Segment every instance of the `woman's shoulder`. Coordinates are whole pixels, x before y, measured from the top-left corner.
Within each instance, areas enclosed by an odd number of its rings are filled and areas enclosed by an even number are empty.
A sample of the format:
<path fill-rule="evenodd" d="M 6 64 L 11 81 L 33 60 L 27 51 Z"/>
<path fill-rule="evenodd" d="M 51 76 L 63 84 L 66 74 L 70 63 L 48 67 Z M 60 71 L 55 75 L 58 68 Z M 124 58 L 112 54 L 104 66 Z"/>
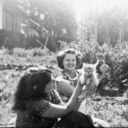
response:
<path fill-rule="evenodd" d="M 41 100 L 37 101 L 33 101 L 31 104 L 32 107 L 37 107 L 41 106 L 43 108 L 47 103 L 48 105 L 49 101 L 45 100 L 42 98 Z"/>
<path fill-rule="evenodd" d="M 39 113 L 43 114 L 50 106 L 50 102 L 49 102 L 45 100 L 41 99 L 40 101 L 37 101 L 32 104 L 31 109 L 32 114 L 34 111 L 35 115 L 37 113 L 38 114 Z"/>
<path fill-rule="evenodd" d="M 62 73 L 60 74 L 55 78 L 58 79 L 58 78 L 61 79 L 63 78 L 63 74 Z"/>
<path fill-rule="evenodd" d="M 63 73 L 59 75 L 54 79 L 58 82 L 68 82 L 69 84 L 69 82 L 66 78 L 65 73 L 64 75 Z"/>

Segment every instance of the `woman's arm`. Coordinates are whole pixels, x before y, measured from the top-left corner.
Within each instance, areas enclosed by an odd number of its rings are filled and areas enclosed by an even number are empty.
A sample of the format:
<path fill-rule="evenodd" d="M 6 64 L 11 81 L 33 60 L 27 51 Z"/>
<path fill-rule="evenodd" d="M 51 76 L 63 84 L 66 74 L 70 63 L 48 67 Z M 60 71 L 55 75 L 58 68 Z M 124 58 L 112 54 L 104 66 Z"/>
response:
<path fill-rule="evenodd" d="M 65 106 L 53 104 L 51 103 L 49 103 L 49 108 L 41 115 L 44 117 L 55 118 L 59 118 L 65 115 L 69 112 L 73 110 L 74 110 L 78 109 L 78 105 L 81 103 L 78 101 L 78 97 L 81 93 L 82 91 L 83 83 L 82 85 L 80 81 L 78 81 L 78 83 L 71 97 L 68 102 Z M 46 100 L 45 102 L 47 102 Z"/>
<path fill-rule="evenodd" d="M 71 96 L 73 93 L 75 89 L 74 87 L 69 84 L 69 82 L 64 81 L 66 82 L 61 81 L 59 82 L 58 80 L 57 85 L 57 89 L 61 92 L 65 94 L 65 96 L 70 97 L 71 97 Z"/>
<path fill-rule="evenodd" d="M 71 86 L 69 81 L 64 79 L 63 76 L 62 77 L 61 75 L 56 78 L 57 83 L 56 81 L 57 88 L 60 92 L 64 93 L 65 96 L 70 97 L 71 97 L 71 96 L 73 93 L 75 89 L 73 86 Z"/>
<path fill-rule="evenodd" d="M 102 73 L 102 75 L 98 75 L 98 77 L 99 83 L 105 76 L 105 75 L 109 68 L 108 65 L 104 64 L 100 66 L 100 70 Z"/>

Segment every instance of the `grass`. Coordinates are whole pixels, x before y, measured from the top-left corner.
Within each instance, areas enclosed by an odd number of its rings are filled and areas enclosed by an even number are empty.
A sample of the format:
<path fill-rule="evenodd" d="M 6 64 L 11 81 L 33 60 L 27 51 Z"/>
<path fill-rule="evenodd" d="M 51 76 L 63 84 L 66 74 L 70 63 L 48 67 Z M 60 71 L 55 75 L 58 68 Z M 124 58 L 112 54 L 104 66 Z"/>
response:
<path fill-rule="evenodd" d="M 56 60 L 55 56 L 50 53 L 49 51 L 40 49 L 41 48 L 27 50 L 18 48 L 16 48 L 10 53 L 5 49 L 1 49 L 0 52 L 0 101 L 0 127 L 7 126 L 9 122 L 15 115 L 16 114 L 11 111 L 11 107 L 13 103 L 13 95 L 15 91 L 17 83 L 22 75 L 25 71 L 26 70 L 16 70 L 16 67 L 19 65 L 23 66 L 28 65 L 37 65 L 42 66 L 46 65 L 50 68 L 51 68 L 54 73 L 55 76 L 59 73 L 59 69 L 57 67 Z M 113 97 L 105 96 L 100 99 L 101 100 L 96 101 L 92 101 L 88 104 L 85 107 L 85 103 L 83 102 L 79 110 L 83 112 L 83 113 L 87 113 L 93 116 L 97 117 L 106 121 L 113 127 L 128 127 L 128 99 L 127 95 L 128 93 L 126 92 L 123 97 Z M 11 68 L 7 65 L 15 65 L 15 68 Z"/>

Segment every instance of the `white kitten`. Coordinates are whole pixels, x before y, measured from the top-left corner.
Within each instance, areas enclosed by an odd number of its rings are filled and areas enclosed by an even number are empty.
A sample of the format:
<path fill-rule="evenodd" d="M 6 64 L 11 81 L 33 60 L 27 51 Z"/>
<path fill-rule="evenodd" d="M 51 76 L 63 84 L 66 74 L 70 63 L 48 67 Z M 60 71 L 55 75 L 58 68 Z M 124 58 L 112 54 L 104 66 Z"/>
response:
<path fill-rule="evenodd" d="M 83 100 L 81 99 L 92 97 L 94 95 L 95 95 L 98 84 L 99 83 L 98 78 L 96 71 L 96 65 L 94 64 L 87 64 L 83 63 L 83 66 L 81 70 L 80 70 L 82 75 L 80 76 L 83 77 L 84 77 L 86 71 L 87 77 L 85 81 L 84 80 L 85 84 L 85 88 L 82 93 L 78 98 L 80 99 L 78 100 Z"/>

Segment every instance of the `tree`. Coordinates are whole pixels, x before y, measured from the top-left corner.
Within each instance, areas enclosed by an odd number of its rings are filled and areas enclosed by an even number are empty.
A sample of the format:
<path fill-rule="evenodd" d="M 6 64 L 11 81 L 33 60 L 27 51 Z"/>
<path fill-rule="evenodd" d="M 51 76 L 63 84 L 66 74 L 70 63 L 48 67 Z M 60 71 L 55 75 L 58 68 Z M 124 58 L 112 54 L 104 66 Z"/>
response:
<path fill-rule="evenodd" d="M 51 2 L 51 0 L 20 0 L 22 4 L 21 5 L 23 10 L 25 10 L 25 13 L 35 22 L 41 26 L 41 28 L 45 28 L 43 30 L 47 30 L 52 36 L 56 42 L 59 40 L 64 40 L 69 42 L 70 41 L 74 40 L 76 36 L 76 34 L 75 34 L 77 26 L 75 17 L 75 13 L 72 7 L 67 3 L 63 0 L 54 0 L 54 2 Z M 43 32 L 39 27 L 35 25 L 31 22 L 28 22 L 28 24 L 32 26 L 38 32 L 41 37 Z"/>
<path fill-rule="evenodd" d="M 85 19 L 82 19 L 81 23 L 80 23 L 82 27 L 81 32 L 82 30 L 82 35 L 86 36 L 84 38 L 89 40 L 92 35 L 94 36 L 94 30 L 96 30 L 95 28 L 97 27 L 97 36 L 97 40 L 100 45 L 103 45 L 105 41 L 106 42 L 110 42 L 112 46 L 115 46 L 116 43 L 120 42 L 128 41 L 127 35 L 128 31 L 128 15 L 127 13 L 128 9 L 127 7 L 122 7 L 116 6 L 109 8 L 106 8 L 101 11 L 98 11 L 97 9 L 97 23 L 96 25 L 95 15 L 95 11 L 94 13 L 91 9 L 88 15 L 82 17 Z"/>

